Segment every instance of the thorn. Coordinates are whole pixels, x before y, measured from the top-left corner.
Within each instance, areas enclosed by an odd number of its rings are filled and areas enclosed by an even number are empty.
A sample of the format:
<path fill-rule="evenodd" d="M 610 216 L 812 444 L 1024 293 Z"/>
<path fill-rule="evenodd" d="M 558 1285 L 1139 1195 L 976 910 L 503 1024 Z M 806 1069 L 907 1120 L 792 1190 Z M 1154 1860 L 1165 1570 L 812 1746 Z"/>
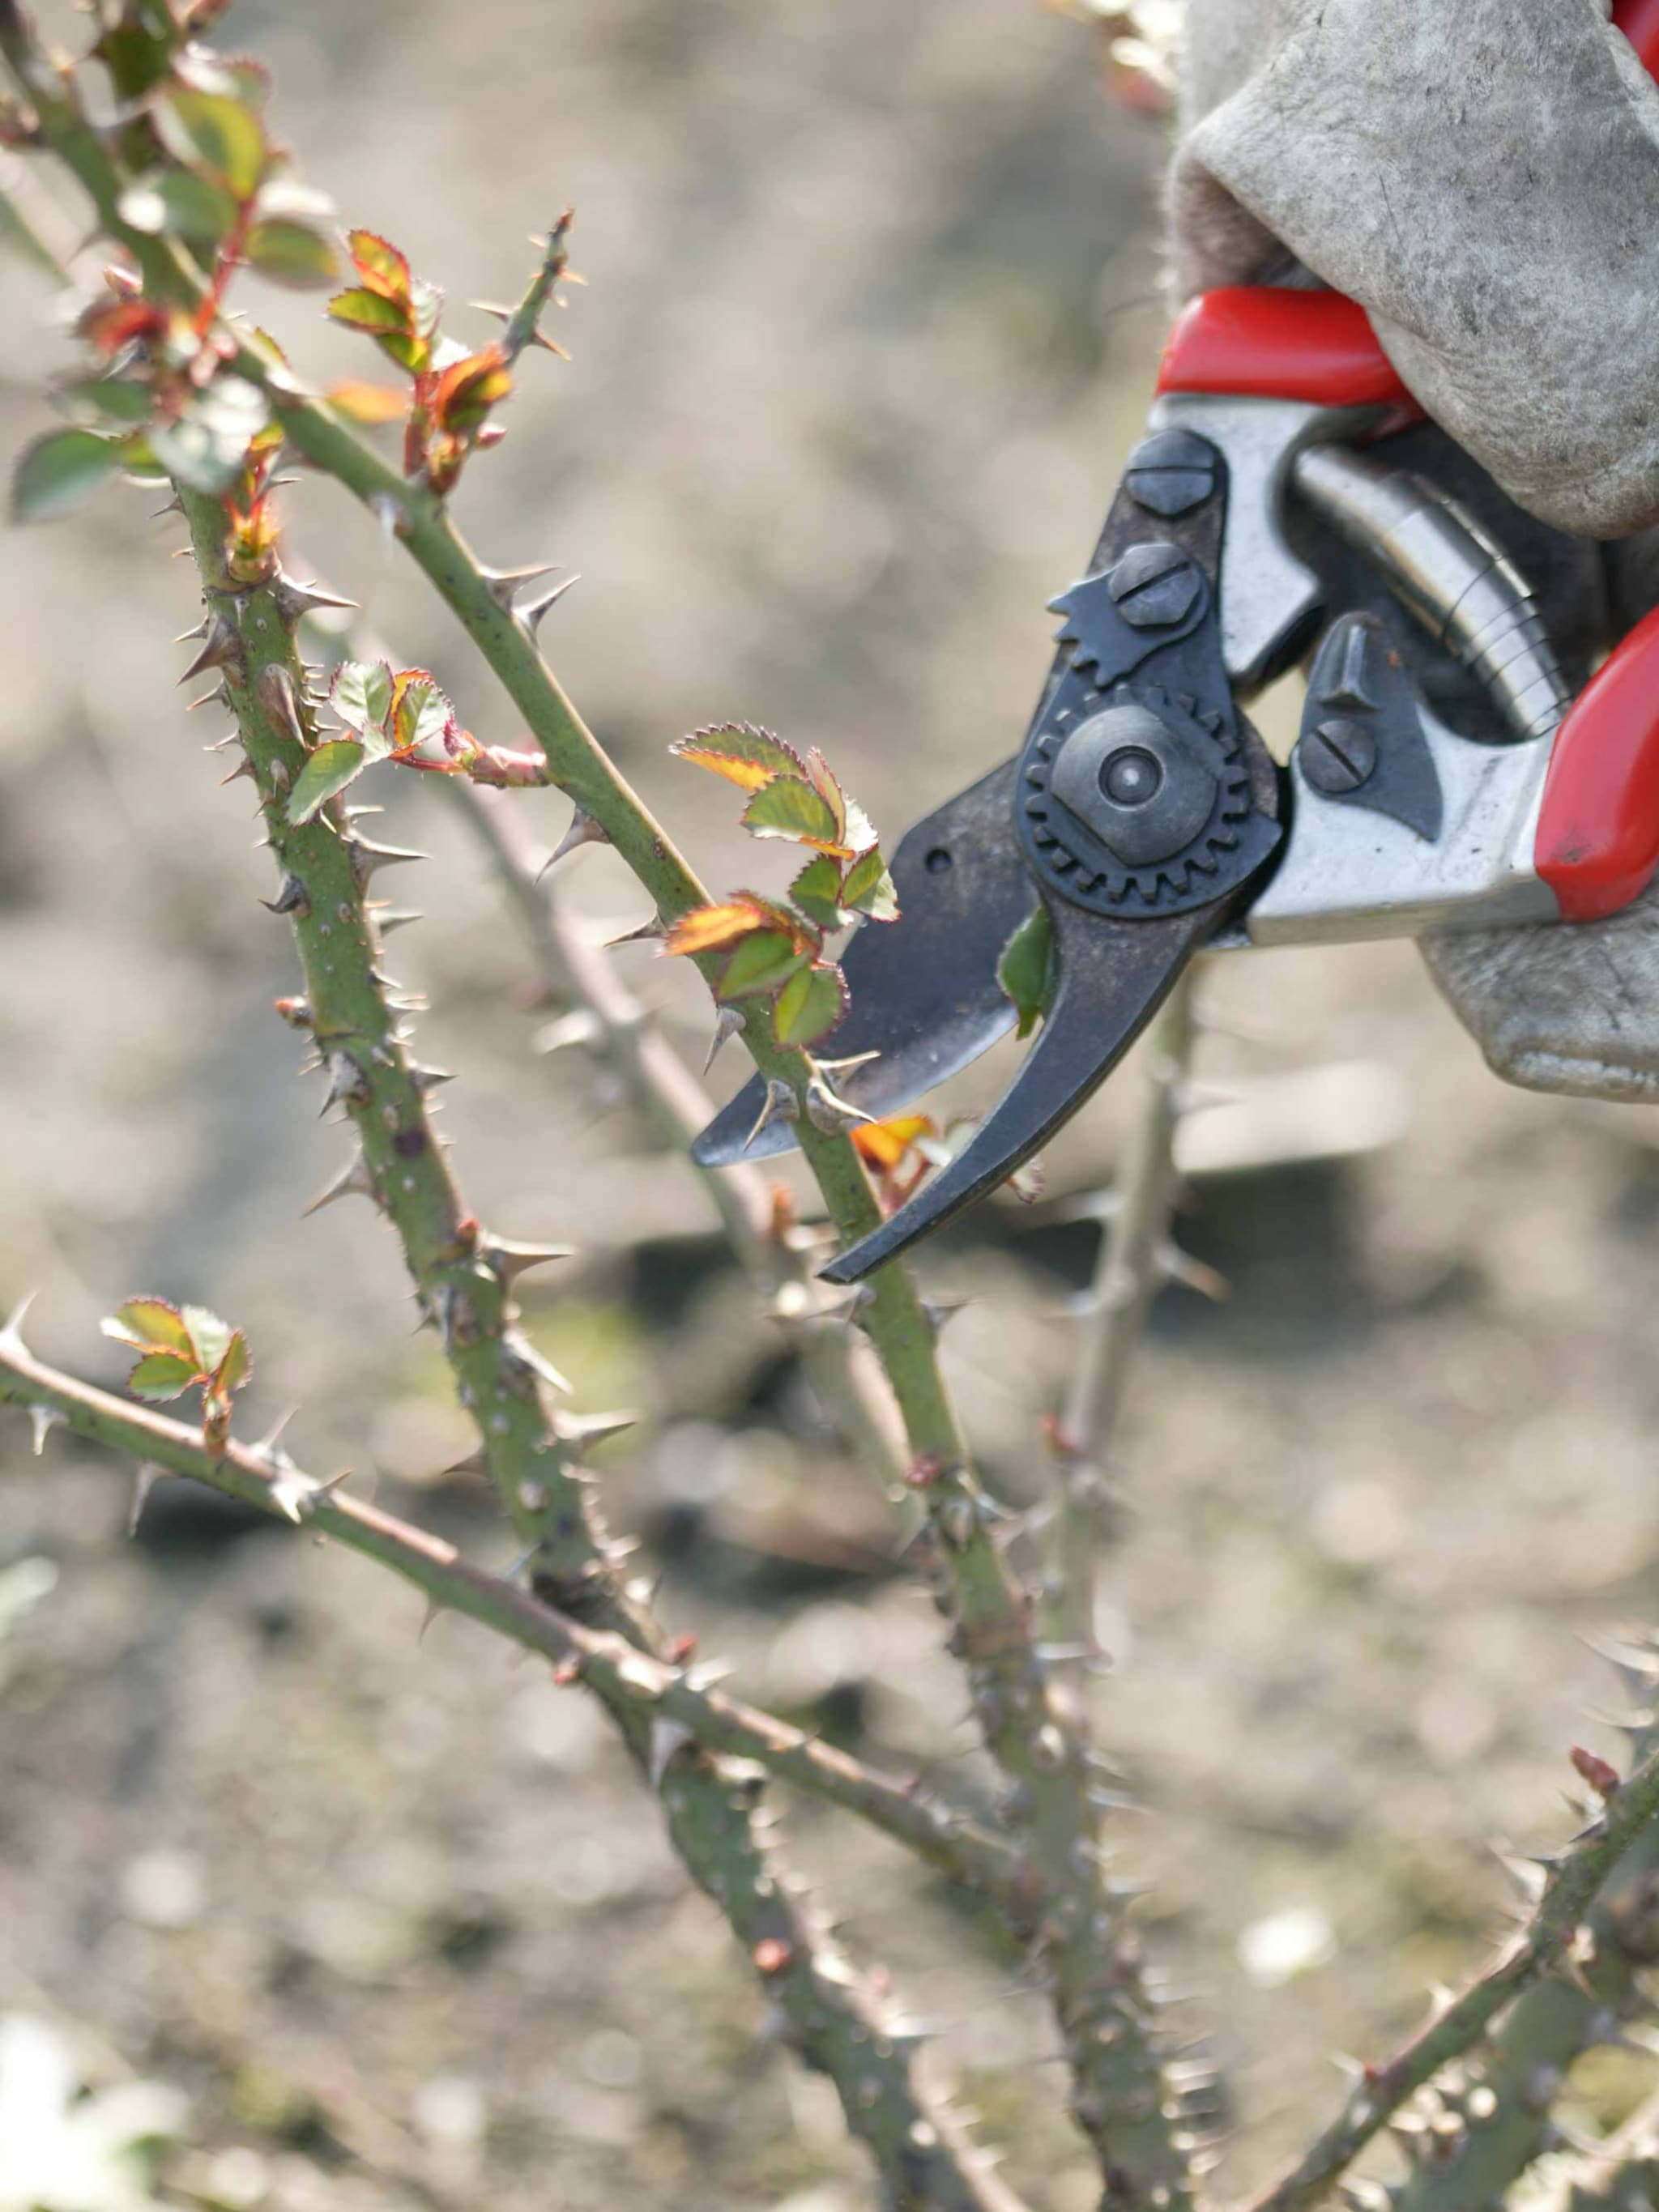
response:
<path fill-rule="evenodd" d="M 368 1103 L 369 1093 L 368 1079 L 363 1070 L 349 1054 L 342 1050 L 329 1054 L 325 1063 L 329 1079 L 329 1088 L 319 1112 L 319 1118 L 337 1103 L 361 1106 Z"/>
<path fill-rule="evenodd" d="M 46 1439 L 53 1428 L 66 1424 L 66 1416 L 58 1407 L 33 1402 L 28 1407 L 33 1435 L 33 1448 L 35 1457 L 42 1456 Z"/>
<path fill-rule="evenodd" d="M 361 889 L 381 867 L 427 860 L 430 855 L 415 849 L 378 845 L 360 836 L 352 841 L 350 849 L 354 870 Z"/>
<path fill-rule="evenodd" d="M 535 879 L 538 884 L 555 865 L 568 853 L 587 843 L 611 843 L 609 833 L 583 808 L 576 806 L 570 824 L 560 842 L 538 871 Z"/>
<path fill-rule="evenodd" d="M 336 1200 L 349 1195 L 362 1194 L 379 1205 L 379 1196 L 365 1158 L 360 1154 L 340 1175 L 303 1209 L 302 1218 L 308 1218 Z"/>
<path fill-rule="evenodd" d="M 792 1086 L 781 1079 L 770 1077 L 768 1080 L 765 1098 L 756 1121 L 744 1140 L 744 1150 L 747 1149 L 774 1119 L 793 1122 L 798 1121 L 800 1110 L 799 1101 Z"/>
<path fill-rule="evenodd" d="M 651 1726 L 648 1760 L 648 1777 L 653 1791 L 660 1792 L 665 1771 L 676 1753 L 695 1740 L 690 1730 L 680 1723 L 660 1714 L 653 1717 Z"/>
<path fill-rule="evenodd" d="M 501 1337 L 502 1351 L 519 1364 L 561 1395 L 570 1395 L 574 1388 L 568 1380 L 526 1339 L 516 1333 Z"/>
<path fill-rule="evenodd" d="M 187 703 L 186 711 L 192 712 L 207 704 L 217 702 L 229 708 L 232 704 L 229 693 L 222 682 L 216 689 L 202 695 Z"/>
<path fill-rule="evenodd" d="M 587 1045 L 595 1042 L 603 1034 L 603 1023 L 592 1010 L 578 1009 L 544 1025 L 534 1033 L 531 1041 L 532 1051 L 545 1056 L 573 1045 Z"/>
<path fill-rule="evenodd" d="M 808 1083 L 805 1102 L 806 1115 L 815 1127 L 828 1134 L 844 1134 L 857 1127 L 871 1122 L 875 1117 L 840 1097 L 825 1081 L 822 1065 L 815 1066 Z"/>
<path fill-rule="evenodd" d="M 332 593 L 314 580 L 308 583 L 303 583 L 282 574 L 270 588 L 272 595 L 285 617 L 293 621 L 317 609 L 328 608 L 355 610 L 358 603 Z"/>
<path fill-rule="evenodd" d="M 533 641 L 542 621 L 550 610 L 580 579 L 578 574 L 573 573 L 538 597 L 514 604 L 510 609 L 514 621 Z"/>
<path fill-rule="evenodd" d="M 423 1643 L 428 1632 L 444 1607 L 437 1598 L 428 1594 L 422 1620 L 416 1635 L 417 1645 Z"/>
<path fill-rule="evenodd" d="M 133 1489 L 127 1521 L 127 1533 L 130 1538 L 136 1536 L 143 1510 L 155 1483 L 168 1471 L 153 1462 L 142 1462 L 136 1468 Z"/>
<path fill-rule="evenodd" d="M 1231 1285 L 1223 1274 L 1194 1257 L 1171 1241 L 1162 1244 L 1155 1256 L 1158 1271 L 1167 1279 L 1182 1285 L 1217 1303 L 1225 1302 L 1231 1297 Z"/>
<path fill-rule="evenodd" d="M 270 662 L 259 671 L 254 684 L 255 698 L 268 719 L 295 744 L 304 748 L 308 741 L 301 715 L 298 695 L 290 672 L 279 663 Z"/>
<path fill-rule="evenodd" d="M 21 1326 L 39 1292 L 32 1290 L 24 1294 L 14 1308 L 0 1333 L 0 1353 L 17 1354 L 27 1352 L 21 1335 Z"/>
<path fill-rule="evenodd" d="M 172 498 L 160 508 L 153 511 L 149 519 L 161 519 L 171 514 L 182 514 L 184 511 L 180 499 L 176 492 Z"/>
<path fill-rule="evenodd" d="M 278 1417 L 264 1439 L 250 1448 L 255 1456 L 273 1460 L 277 1455 L 277 1449 L 281 1437 L 297 1411 L 297 1407 L 289 1407 Z"/>
<path fill-rule="evenodd" d="M 946 1300 L 922 1301 L 922 1309 L 935 1340 L 940 1336 L 945 1328 L 954 1316 L 974 1301 L 966 1297 Z"/>
<path fill-rule="evenodd" d="M 484 1256 L 503 1281 L 510 1285 L 525 1273 L 539 1266 L 574 1256 L 576 1247 L 561 1244 L 538 1245 L 492 1238 L 484 1246 Z"/>
<path fill-rule="evenodd" d="M 555 1431 L 560 1441 L 574 1444 L 580 1450 L 604 1441 L 637 1425 L 639 1416 L 630 1411 L 584 1414 L 560 1413 L 555 1419 Z"/>
<path fill-rule="evenodd" d="M 423 913 L 412 909 L 388 909 L 376 915 L 375 921 L 380 934 L 383 937 L 407 926 L 424 919 Z"/>
<path fill-rule="evenodd" d="M 659 918 L 653 917 L 633 929 L 616 937 L 605 940 L 605 949 L 612 949 L 628 944 L 663 939 L 667 933 Z"/>
<path fill-rule="evenodd" d="M 502 571 L 481 568 L 479 572 L 492 599 L 503 612 L 513 614 L 514 599 L 519 589 L 525 585 L 556 572 L 562 564 L 544 563 Z"/>
<path fill-rule="evenodd" d="M 268 911 L 279 915 L 295 915 L 303 918 L 310 913 L 309 899 L 305 884 L 297 876 L 290 873 L 285 876 L 275 901 L 260 901 Z"/>
<path fill-rule="evenodd" d="M 280 1510 L 297 1525 L 311 1516 L 320 1503 L 349 1480 L 353 1470 L 348 1468 L 326 1480 L 318 1480 L 289 1466 L 285 1466 L 270 1484 L 270 1497 Z"/>
<path fill-rule="evenodd" d="M 223 787 L 242 778 L 257 781 L 253 764 L 250 757 L 244 753 L 238 763 L 228 775 L 220 779 L 220 787 Z"/>
<path fill-rule="evenodd" d="M 455 1079 L 453 1072 L 435 1067 L 424 1066 L 411 1063 L 409 1071 L 416 1089 L 424 1096 L 445 1084 Z"/>
<path fill-rule="evenodd" d="M 209 670 L 240 665 L 243 649 L 235 626 L 222 612 L 215 611 L 207 627 L 204 643 L 177 681 L 180 686 Z"/>
<path fill-rule="evenodd" d="M 746 1018 L 743 1012 L 735 1006 L 723 1006 L 718 1009 L 714 1035 L 706 1056 L 702 1073 L 707 1075 L 720 1051 L 731 1038 L 746 1028 Z"/>
<path fill-rule="evenodd" d="M 210 618 L 205 614 L 198 624 L 177 635 L 173 642 L 176 644 L 203 639 L 209 634 Z"/>

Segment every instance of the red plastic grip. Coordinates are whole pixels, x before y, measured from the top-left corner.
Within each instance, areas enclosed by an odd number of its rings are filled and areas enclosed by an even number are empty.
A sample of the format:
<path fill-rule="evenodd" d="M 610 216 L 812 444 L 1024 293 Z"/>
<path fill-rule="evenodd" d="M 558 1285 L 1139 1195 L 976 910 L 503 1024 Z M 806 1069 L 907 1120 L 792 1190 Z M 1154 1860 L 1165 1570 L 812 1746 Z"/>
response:
<path fill-rule="evenodd" d="M 1623 909 L 1645 888 L 1659 866 L 1659 609 L 1654 610 L 1626 636 L 1580 695 L 1560 726 L 1553 746 L 1534 845 L 1535 872 L 1553 890 L 1565 921 L 1595 920 Z"/>
<path fill-rule="evenodd" d="M 1618 0 L 1613 12 L 1613 21 L 1630 41 L 1644 67 L 1652 74 L 1659 75 L 1659 0 Z"/>
<path fill-rule="evenodd" d="M 1382 350 L 1363 307 L 1338 292 L 1235 286 L 1199 295 L 1181 313 L 1164 349 L 1157 385 L 1160 393 L 1185 392 L 1295 399 L 1324 406 L 1385 405 L 1414 420 L 1421 413 Z"/>

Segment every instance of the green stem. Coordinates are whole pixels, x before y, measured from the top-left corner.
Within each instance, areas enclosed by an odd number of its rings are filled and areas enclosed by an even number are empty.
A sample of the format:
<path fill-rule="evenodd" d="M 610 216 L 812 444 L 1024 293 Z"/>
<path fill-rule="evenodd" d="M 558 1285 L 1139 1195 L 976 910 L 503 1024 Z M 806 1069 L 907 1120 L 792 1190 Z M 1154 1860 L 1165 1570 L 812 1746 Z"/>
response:
<path fill-rule="evenodd" d="M 1296 2212 L 1319 2201 L 1380 2130 L 1443 2068 L 1473 2047 L 1502 2009 L 1561 1962 L 1595 1899 L 1620 1863 L 1638 1842 L 1645 1844 L 1659 1814 L 1659 1751 L 1636 1768 L 1606 1808 L 1553 1869 L 1527 1931 L 1508 1946 L 1484 1975 L 1382 2064 L 1366 2067 L 1342 2110 L 1293 2169 L 1254 2201 L 1249 2212 Z"/>

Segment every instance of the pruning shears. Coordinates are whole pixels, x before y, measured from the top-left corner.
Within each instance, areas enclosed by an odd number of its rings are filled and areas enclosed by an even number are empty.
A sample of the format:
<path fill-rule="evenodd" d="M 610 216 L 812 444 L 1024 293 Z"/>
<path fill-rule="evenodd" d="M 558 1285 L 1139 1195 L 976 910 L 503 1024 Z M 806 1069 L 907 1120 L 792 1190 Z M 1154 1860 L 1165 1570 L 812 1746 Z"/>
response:
<path fill-rule="evenodd" d="M 1003 1183 L 1092 1095 L 1200 951 L 1342 941 L 1520 923 L 1572 925 L 1616 913 L 1642 892 L 1659 864 L 1659 611 L 1638 623 L 1575 697 L 1523 578 L 1467 511 L 1426 481 L 1389 463 L 1389 434 L 1421 418 L 1358 306 L 1333 292 L 1233 288 L 1194 301 L 1171 333 L 1146 434 L 1132 453 L 1085 574 L 1056 601 L 1058 652 L 1020 751 L 913 827 L 891 858 L 902 919 L 858 929 L 842 958 L 852 1006 L 835 1044 L 848 1105 L 884 1117 L 962 1069 L 1014 1026 L 1016 1008 L 998 979 L 1003 950 L 1040 903 L 1050 919 L 1053 981 L 1042 1027 L 1012 1082 L 963 1149 L 878 1228 L 823 1270 L 830 1282 L 854 1284 Z M 1291 544 L 1299 516 L 1340 538 L 1460 669 L 1473 713 L 1425 701 L 1389 622 L 1343 597 Z M 755 1127 L 763 1094 L 752 1084 L 698 1138 L 694 1156 L 708 1166 L 783 1151 L 793 1140 L 787 1123 Z M 1288 764 L 1277 765 L 1243 710 L 1269 682 L 1309 653 L 1306 706 Z"/>

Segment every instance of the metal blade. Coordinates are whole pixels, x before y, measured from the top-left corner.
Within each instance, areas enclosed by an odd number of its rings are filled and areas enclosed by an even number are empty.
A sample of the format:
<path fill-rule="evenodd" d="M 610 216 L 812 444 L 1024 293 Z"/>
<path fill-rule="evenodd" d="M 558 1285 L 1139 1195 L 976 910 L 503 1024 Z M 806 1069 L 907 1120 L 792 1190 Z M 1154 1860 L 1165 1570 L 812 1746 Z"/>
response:
<path fill-rule="evenodd" d="M 842 962 L 851 994 L 849 1014 L 823 1047 L 837 1060 L 873 1050 L 881 1056 L 836 1080 L 837 1094 L 872 1116 L 890 1115 L 971 1062 L 1013 1025 L 1016 1012 L 997 981 L 996 968 L 1006 943 L 1034 907 L 1036 895 L 1012 821 L 1014 763 L 1010 761 L 916 824 L 898 845 L 890 862 L 902 915 L 891 924 L 866 923 L 853 935 Z M 746 1146 L 764 1101 L 764 1085 L 755 1077 L 692 1144 L 692 1158 L 707 1168 L 786 1152 L 796 1143 L 793 1124 L 773 1121 Z"/>
<path fill-rule="evenodd" d="M 1231 898 L 1165 918 L 1109 922 L 1057 897 L 1048 900 L 1055 933 L 1059 974 L 1054 1002 L 1018 1074 L 964 1151 L 877 1230 L 820 1270 L 823 1280 L 854 1285 L 977 1201 L 1006 1179 L 1064 1123 L 1105 1079 L 1165 998 L 1186 963 L 1234 902 Z"/>

